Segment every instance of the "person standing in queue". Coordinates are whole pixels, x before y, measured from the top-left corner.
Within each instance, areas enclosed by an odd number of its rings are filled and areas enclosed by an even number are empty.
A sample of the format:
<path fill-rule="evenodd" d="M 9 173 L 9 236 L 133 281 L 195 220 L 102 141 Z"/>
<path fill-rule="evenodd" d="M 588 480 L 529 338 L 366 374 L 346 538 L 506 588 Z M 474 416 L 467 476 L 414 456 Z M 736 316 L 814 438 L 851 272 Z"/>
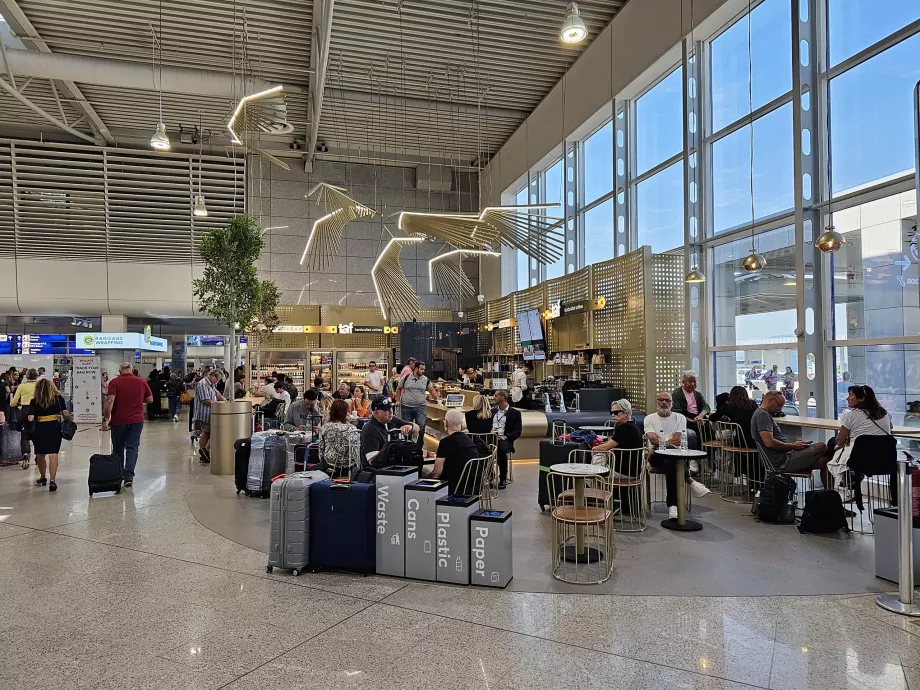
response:
<path fill-rule="evenodd" d="M 210 425 L 211 407 L 214 402 L 226 400 L 217 390 L 216 386 L 219 376 L 217 372 L 213 370 L 198 382 L 196 389 L 195 422 L 200 431 L 199 446 L 200 463 L 210 463 Z"/>
<path fill-rule="evenodd" d="M 140 440 L 144 423 L 144 404 L 153 402 L 153 393 L 146 381 L 133 373 L 133 365 L 124 361 L 119 368 L 119 376 L 111 380 L 108 385 L 108 395 L 104 404 L 102 431 L 111 429 L 113 454 L 117 456 L 123 468 L 124 487 L 132 487 L 138 457 Z"/>
<path fill-rule="evenodd" d="M 426 392 L 430 392 L 435 400 L 439 399 L 439 393 L 425 374 L 426 366 L 424 362 L 415 361 L 412 373 L 401 378 L 397 392 L 397 402 L 400 406 L 402 418 L 418 425 L 420 431 L 418 439 L 418 445 L 423 448 L 424 444 L 425 425 L 427 418 L 427 407 Z"/>
<path fill-rule="evenodd" d="M 520 436 L 522 432 L 522 419 L 520 411 L 510 406 L 508 392 L 503 390 L 497 390 L 493 396 L 497 406 L 492 417 L 492 432 L 496 434 L 499 471 L 499 482 L 498 487 L 501 491 L 506 488 L 509 462 L 509 453 L 515 452 L 514 443 Z"/>
<path fill-rule="evenodd" d="M 34 396 L 39 376 L 39 373 L 34 368 L 29 370 L 20 378 L 20 382 L 16 389 L 10 405 L 14 408 L 21 406 L 23 420 L 28 413 L 28 408 Z M 22 469 L 27 469 L 29 465 L 31 453 L 30 438 L 25 428 L 21 434 Z"/>
<path fill-rule="evenodd" d="M 524 363 L 524 365 L 513 372 L 511 379 L 511 397 L 514 407 L 520 408 L 524 406 L 524 394 L 528 387 L 527 380 L 532 371 L 532 365 L 528 363 Z"/>

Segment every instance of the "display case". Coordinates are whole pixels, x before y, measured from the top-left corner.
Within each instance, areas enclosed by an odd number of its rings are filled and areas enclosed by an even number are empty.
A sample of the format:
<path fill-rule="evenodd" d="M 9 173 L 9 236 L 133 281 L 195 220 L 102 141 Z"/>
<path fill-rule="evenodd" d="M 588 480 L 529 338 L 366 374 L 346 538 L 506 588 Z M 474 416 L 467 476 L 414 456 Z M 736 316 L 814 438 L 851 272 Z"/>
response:
<path fill-rule="evenodd" d="M 305 374 L 306 362 L 304 353 L 277 351 L 268 351 L 250 354 L 250 390 L 261 388 L 263 384 L 263 378 L 277 372 L 291 378 L 296 388 L 302 393 L 307 388 Z"/>
<path fill-rule="evenodd" d="M 313 380 L 317 377 L 321 377 L 325 384 L 329 384 L 329 388 L 333 386 L 332 374 L 333 370 L 333 350 L 314 350 L 310 352 L 309 383 L 312 388 Z"/>
<path fill-rule="evenodd" d="M 369 362 L 376 361 L 379 370 L 383 372 L 385 377 L 388 375 L 391 358 L 390 352 L 382 350 L 352 351 L 336 350 L 336 386 L 341 382 L 345 382 L 351 385 L 361 384 L 365 381 Z"/>

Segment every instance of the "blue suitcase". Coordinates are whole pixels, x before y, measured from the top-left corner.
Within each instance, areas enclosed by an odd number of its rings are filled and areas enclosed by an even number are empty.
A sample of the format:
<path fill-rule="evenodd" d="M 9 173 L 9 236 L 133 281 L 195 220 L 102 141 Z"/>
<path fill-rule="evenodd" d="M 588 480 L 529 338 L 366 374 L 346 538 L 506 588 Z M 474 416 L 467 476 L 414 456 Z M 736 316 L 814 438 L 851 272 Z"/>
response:
<path fill-rule="evenodd" d="M 314 570 L 322 568 L 353 571 L 366 574 L 374 572 L 376 563 L 375 500 L 375 485 L 350 482 L 335 482 L 327 480 L 314 483 L 310 487 L 310 565 Z"/>

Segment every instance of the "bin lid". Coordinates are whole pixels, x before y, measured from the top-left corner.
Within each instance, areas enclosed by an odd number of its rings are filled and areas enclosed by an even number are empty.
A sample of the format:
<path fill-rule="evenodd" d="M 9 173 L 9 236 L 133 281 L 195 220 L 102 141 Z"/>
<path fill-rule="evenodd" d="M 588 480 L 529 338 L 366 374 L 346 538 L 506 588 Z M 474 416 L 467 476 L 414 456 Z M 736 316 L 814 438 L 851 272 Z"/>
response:
<path fill-rule="evenodd" d="M 422 479 L 406 485 L 406 490 L 410 490 L 435 492 L 448 486 L 448 482 L 437 479 Z"/>
<path fill-rule="evenodd" d="M 480 496 L 463 496 L 451 495 L 436 501 L 436 505 L 441 505 L 459 507 L 468 507 L 476 503 L 480 500 Z"/>
<path fill-rule="evenodd" d="M 476 512 L 471 516 L 471 520 L 495 522 L 504 522 L 511 518 L 513 511 L 505 510 L 484 509 Z"/>
<path fill-rule="evenodd" d="M 389 466 L 384 468 L 376 470 L 375 472 L 377 476 L 407 476 L 413 473 L 418 473 L 420 469 L 416 466 Z"/>
<path fill-rule="evenodd" d="M 224 415 L 233 414 L 250 414 L 252 409 L 251 402 L 247 401 L 214 401 L 211 405 L 211 415 L 220 414 Z"/>

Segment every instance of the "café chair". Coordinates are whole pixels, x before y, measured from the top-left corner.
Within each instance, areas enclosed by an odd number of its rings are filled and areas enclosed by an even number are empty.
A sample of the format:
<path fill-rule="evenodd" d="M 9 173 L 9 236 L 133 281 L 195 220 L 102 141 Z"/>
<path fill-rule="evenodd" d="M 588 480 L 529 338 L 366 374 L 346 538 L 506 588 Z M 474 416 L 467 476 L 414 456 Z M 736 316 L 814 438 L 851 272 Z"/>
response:
<path fill-rule="evenodd" d="M 697 428 L 700 444 L 700 448 L 708 453 L 707 462 L 701 463 L 701 474 L 700 478 L 706 486 L 712 488 L 715 484 L 713 477 L 714 468 L 718 469 L 721 476 L 721 466 L 723 458 L 722 449 L 725 442 L 717 433 L 714 423 L 707 419 L 697 422 Z"/>
<path fill-rule="evenodd" d="M 844 504 L 853 514 L 849 516 L 850 529 L 861 534 L 874 534 L 875 517 L 874 510 L 897 506 L 897 439 L 891 435 L 877 436 L 863 435 L 852 441 L 853 445 L 847 465 L 851 471 L 842 476 L 847 477 L 850 487 L 849 491 L 838 483 L 837 490 L 844 490 Z M 864 496 L 863 491 L 864 484 L 866 491 Z"/>
<path fill-rule="evenodd" d="M 569 435 L 576 430 L 574 427 L 568 425 L 565 420 L 553 419 L 552 422 L 552 428 L 551 439 L 554 445 L 562 445 L 566 442 L 564 437 Z M 564 440 L 558 440 L 561 435 Z"/>
<path fill-rule="evenodd" d="M 613 514 L 609 501 L 594 505 L 576 506 L 573 500 L 564 499 L 563 495 L 574 497 L 577 478 L 571 475 L 550 471 L 546 479 L 553 523 L 551 550 L 552 575 L 555 579 L 574 584 L 599 584 L 607 580 L 611 575 L 614 555 Z"/>
<path fill-rule="evenodd" d="M 645 448 L 629 449 L 618 448 L 614 451 L 609 451 L 612 455 L 610 467 L 613 471 L 616 467 L 640 467 L 640 474 L 636 477 L 616 477 L 611 474 L 607 481 L 608 487 L 620 504 L 620 509 L 614 516 L 614 531 L 627 532 L 638 532 L 647 529 L 646 495 L 648 466 Z"/>
<path fill-rule="evenodd" d="M 492 509 L 493 487 L 497 487 L 497 481 L 495 476 L 496 462 L 496 451 L 492 445 L 493 450 L 490 455 L 483 457 L 470 459 L 465 464 L 455 491 L 455 495 L 466 496 L 479 496 L 479 509 Z"/>
<path fill-rule="evenodd" d="M 757 448 L 748 448 L 741 426 L 737 423 L 718 421 L 715 425 L 716 436 L 721 442 L 720 451 L 722 460 L 719 475 L 719 491 L 723 501 L 746 504 L 752 503 L 756 486 L 763 484 L 763 469 L 760 462 Z"/>
<path fill-rule="evenodd" d="M 801 481 L 807 486 L 807 490 L 811 491 L 815 491 L 814 476 L 814 472 L 777 472 L 770 461 L 765 454 L 762 446 L 758 443 L 757 448 L 765 478 L 768 478 L 773 475 L 779 474 L 793 478 L 796 482 L 796 494 L 799 490 L 799 481 Z M 804 507 L 804 498 L 797 507 L 800 512 Z"/>

